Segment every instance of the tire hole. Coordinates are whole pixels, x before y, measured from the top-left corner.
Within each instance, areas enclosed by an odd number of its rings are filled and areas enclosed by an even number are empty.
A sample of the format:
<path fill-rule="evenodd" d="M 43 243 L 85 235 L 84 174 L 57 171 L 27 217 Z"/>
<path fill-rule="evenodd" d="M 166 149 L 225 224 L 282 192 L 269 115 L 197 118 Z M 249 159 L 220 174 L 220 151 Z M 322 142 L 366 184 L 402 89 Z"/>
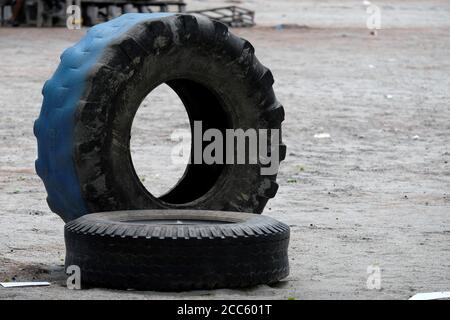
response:
<path fill-rule="evenodd" d="M 164 203 L 178 206 L 188 204 L 200 198 L 214 187 L 222 174 L 226 172 L 224 164 L 193 163 L 193 130 L 194 122 L 201 121 L 202 125 L 202 137 L 204 131 L 210 128 L 220 129 L 224 134 L 226 128 L 230 127 L 230 119 L 224 110 L 224 106 L 218 96 L 205 86 L 199 83 L 185 79 L 176 79 L 168 81 L 152 90 L 142 102 L 137 110 L 132 126 L 130 144 L 131 157 L 135 172 L 138 178 L 147 191 Z M 202 151 L 205 146 L 205 142 L 200 141 Z"/>
<path fill-rule="evenodd" d="M 130 144 L 131 157 L 136 174 L 143 185 L 153 196 L 159 197 L 166 193 L 174 187 L 182 177 L 185 172 L 190 153 L 191 138 L 189 118 L 183 103 L 175 92 L 167 84 L 161 84 L 147 95 L 138 109 L 132 124 Z M 176 137 L 183 137 L 183 141 L 176 141 Z M 180 146 L 183 142 L 184 147 Z M 174 155 L 176 161 L 173 160 Z"/>

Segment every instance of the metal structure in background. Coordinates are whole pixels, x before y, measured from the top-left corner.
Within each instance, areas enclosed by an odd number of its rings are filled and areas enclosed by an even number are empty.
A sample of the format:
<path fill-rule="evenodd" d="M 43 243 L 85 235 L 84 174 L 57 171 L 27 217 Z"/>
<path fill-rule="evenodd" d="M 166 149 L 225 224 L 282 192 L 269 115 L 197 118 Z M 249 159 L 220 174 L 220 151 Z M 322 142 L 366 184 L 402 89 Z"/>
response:
<path fill-rule="evenodd" d="M 125 13 L 140 12 L 144 13 L 159 12 L 186 12 L 186 3 L 182 0 L 171 0 L 167 1 L 161 0 L 65 0 L 65 6 L 58 10 L 48 8 L 44 0 L 25 0 L 24 6 L 25 18 L 25 24 L 40 27 L 50 27 L 54 25 L 64 25 L 67 17 L 66 8 L 72 5 L 78 5 L 82 10 L 83 25 L 93 25 L 107 21 Z M 236 6 L 222 7 L 191 11 L 187 12 L 198 14 L 223 23 L 231 27 L 251 27 L 255 25 L 254 18 L 256 13 L 251 10 Z M 4 7 L 12 4 L 12 0 L 0 0 L 0 21 L 3 25 L 4 20 L 3 15 Z"/>
<path fill-rule="evenodd" d="M 84 25 L 93 25 L 104 22 L 119 16 L 124 13 L 141 13 L 164 12 L 186 12 L 186 3 L 181 0 L 173 0 L 169 1 L 155 0 L 81 0 L 82 5 L 85 13 L 84 16 Z"/>
<path fill-rule="evenodd" d="M 34 25 L 38 27 L 50 27 L 54 25 L 64 25 L 67 17 L 66 9 L 71 5 L 78 5 L 82 9 L 84 25 L 92 25 L 110 20 L 124 13 L 141 12 L 145 13 L 158 12 L 186 12 L 186 3 L 182 0 L 171 0 L 167 1 L 161 0 L 65 0 L 63 7 L 58 10 L 54 10 L 53 8 L 49 8 L 44 0 L 25 0 L 24 7 L 26 25 Z M 0 23 L 3 24 L 4 20 L 4 6 L 12 6 L 12 0 L 0 0 Z"/>
<path fill-rule="evenodd" d="M 3 26 L 5 23 L 5 7 L 8 6 L 12 6 L 12 0 L 0 0 L 0 26 Z"/>
<path fill-rule="evenodd" d="M 255 12 L 251 10 L 236 6 L 226 6 L 228 7 L 223 7 L 192 11 L 187 12 L 190 13 L 194 13 L 202 15 L 207 17 L 213 20 L 219 21 L 231 27 L 251 27 L 255 25 L 254 18 Z"/>
<path fill-rule="evenodd" d="M 23 14 L 25 24 L 31 26 L 43 27 L 44 26 L 53 26 L 53 20 L 58 19 L 64 22 L 66 18 L 66 8 L 71 5 L 77 5 L 81 6 L 81 0 L 68 0 L 62 1 L 63 5 L 59 9 L 53 8 L 48 8 L 45 0 L 25 0 L 22 8 L 24 15 Z M 9 6 L 11 11 L 14 4 L 13 0 L 0 0 L 0 25 L 4 25 L 5 21 L 5 7 Z"/>

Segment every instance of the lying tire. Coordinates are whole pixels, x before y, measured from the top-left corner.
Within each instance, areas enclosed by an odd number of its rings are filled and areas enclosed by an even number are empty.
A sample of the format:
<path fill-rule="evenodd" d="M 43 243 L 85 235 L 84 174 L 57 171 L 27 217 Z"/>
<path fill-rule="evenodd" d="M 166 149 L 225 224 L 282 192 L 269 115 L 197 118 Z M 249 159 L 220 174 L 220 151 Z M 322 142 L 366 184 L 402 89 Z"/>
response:
<path fill-rule="evenodd" d="M 191 210 L 139 210 L 88 214 L 65 225 L 66 257 L 66 268 L 72 265 L 79 266 L 81 273 L 81 286 L 86 287 L 101 287 L 123 289 L 174 291 L 201 289 L 244 287 L 275 282 L 287 276 L 289 272 L 287 249 L 289 240 L 289 226 L 268 217 L 245 213 Z"/>
<path fill-rule="evenodd" d="M 179 95 L 185 106 L 191 122 L 202 121 L 204 131 L 210 128 L 224 129 L 280 129 L 284 116 L 283 108 L 276 99 L 272 88 L 273 80 L 272 73 L 259 62 L 250 43 L 230 33 L 224 24 L 191 15 L 155 14 L 126 14 L 109 22 L 92 27 L 80 42 L 63 53 L 59 67 L 51 79 L 47 81 L 43 89 L 44 100 L 40 115 L 35 123 L 34 131 L 38 141 L 38 156 L 35 169 L 46 185 L 49 207 L 67 222 L 90 212 L 141 209 L 203 209 L 261 213 L 268 200 L 277 192 L 276 174 L 261 175 L 262 164 L 190 164 L 183 177 L 173 189 L 157 199 L 146 190 L 135 172 L 130 153 L 130 131 L 134 116 L 141 102 L 152 89 L 163 83 L 167 84 Z M 287 152 L 280 139 L 272 144 L 282 160 Z"/>

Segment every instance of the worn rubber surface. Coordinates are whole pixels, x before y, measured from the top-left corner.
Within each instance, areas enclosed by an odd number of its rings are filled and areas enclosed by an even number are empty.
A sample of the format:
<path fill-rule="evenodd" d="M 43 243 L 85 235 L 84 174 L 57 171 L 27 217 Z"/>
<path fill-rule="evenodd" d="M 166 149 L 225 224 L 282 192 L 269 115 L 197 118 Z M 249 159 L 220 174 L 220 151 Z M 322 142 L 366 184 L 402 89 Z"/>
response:
<path fill-rule="evenodd" d="M 186 290 L 245 287 L 261 284 L 273 283 L 287 276 L 289 272 L 287 249 L 289 241 L 289 226 L 268 217 L 246 213 L 188 210 L 139 210 L 88 214 L 65 225 L 66 257 L 66 268 L 71 265 L 79 265 L 81 272 L 81 286 L 88 287 L 167 291 L 182 291 Z"/>
<path fill-rule="evenodd" d="M 203 121 L 203 132 L 211 127 L 223 131 L 227 128 L 281 129 L 285 110 L 276 99 L 272 89 L 273 79 L 271 72 L 259 62 L 250 43 L 232 34 L 224 24 L 191 15 L 151 14 L 126 14 L 106 23 L 94 26 L 80 42 L 63 53 L 60 66 L 43 88 L 44 101 L 40 115 L 35 124 L 34 130 L 38 141 L 38 157 L 35 169 L 46 185 L 49 207 L 67 222 L 90 212 L 141 209 L 191 209 L 218 210 L 261 213 L 268 200 L 277 192 L 276 174 L 261 175 L 262 164 L 193 164 L 188 166 L 183 177 L 175 187 L 160 198 L 156 198 L 147 191 L 136 175 L 131 158 L 129 141 L 133 118 L 141 102 L 151 90 L 163 83 L 167 84 L 179 95 L 185 106 L 192 125 L 194 121 Z M 273 147 L 278 151 L 280 160 L 284 159 L 287 150 L 280 137 Z"/>
<path fill-rule="evenodd" d="M 67 221 L 89 212 L 88 208 L 82 194 L 79 179 L 74 161 L 74 154 L 76 143 L 74 135 L 74 129 L 76 121 L 75 114 L 78 108 L 84 104 L 83 95 L 106 48 L 117 41 L 120 36 L 125 33 L 139 22 L 157 19 L 171 15 L 164 13 L 159 14 L 127 14 L 89 29 L 88 33 L 75 45 L 65 50 L 60 58 L 61 62 L 51 79 L 46 82 L 42 90 L 43 98 L 43 103 L 40 114 L 34 125 L 34 133 L 37 138 L 38 146 L 38 157 L 35 164 L 37 174 L 41 177 L 45 185 L 48 195 L 47 201 L 51 209 Z"/>

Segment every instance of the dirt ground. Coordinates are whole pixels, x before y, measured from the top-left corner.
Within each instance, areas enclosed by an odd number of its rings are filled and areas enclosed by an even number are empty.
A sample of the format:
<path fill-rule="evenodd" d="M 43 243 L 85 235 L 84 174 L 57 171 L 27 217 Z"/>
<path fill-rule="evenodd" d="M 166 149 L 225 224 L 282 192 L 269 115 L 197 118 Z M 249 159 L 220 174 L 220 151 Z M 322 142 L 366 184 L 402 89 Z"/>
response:
<path fill-rule="evenodd" d="M 450 290 L 450 76 L 450 3 L 443 1 L 377 1 L 382 11 L 382 28 L 377 37 L 370 35 L 365 24 L 367 16 L 362 1 L 242 1 L 241 5 L 257 9 L 258 28 L 232 30 L 253 42 L 259 59 L 272 70 L 276 81 L 275 92 L 287 111 L 282 134 L 289 151 L 278 178 L 280 186 L 277 196 L 269 202 L 264 213 L 291 225 L 290 257 L 291 275 L 275 286 L 261 286 L 244 290 L 223 290 L 170 293 L 101 290 L 97 289 L 74 291 L 65 288 L 64 264 L 63 221 L 47 208 L 45 187 L 35 173 L 36 143 L 32 129 L 42 104 L 41 87 L 58 65 L 60 53 L 80 38 L 86 30 L 74 31 L 59 29 L 0 28 L 0 281 L 51 280 L 52 286 L 43 288 L 9 289 L 0 288 L 0 299 L 117 299 L 155 299 L 159 298 L 230 299 L 407 299 L 415 293 Z M 158 104 L 158 108 L 146 108 L 136 121 L 134 159 L 142 165 L 142 178 L 164 188 L 175 182 L 182 168 L 164 162 L 174 144 L 169 140 L 172 130 L 185 127 L 187 119 L 179 104 L 174 107 L 172 102 L 178 98 L 163 88 L 150 104 Z M 366 283 L 368 266 L 379 266 L 381 270 L 381 290 L 368 290 Z M 220 1 L 198 1 L 189 1 L 194 6 L 216 5 Z M 317 138 L 320 133 L 328 133 L 330 138 Z"/>

